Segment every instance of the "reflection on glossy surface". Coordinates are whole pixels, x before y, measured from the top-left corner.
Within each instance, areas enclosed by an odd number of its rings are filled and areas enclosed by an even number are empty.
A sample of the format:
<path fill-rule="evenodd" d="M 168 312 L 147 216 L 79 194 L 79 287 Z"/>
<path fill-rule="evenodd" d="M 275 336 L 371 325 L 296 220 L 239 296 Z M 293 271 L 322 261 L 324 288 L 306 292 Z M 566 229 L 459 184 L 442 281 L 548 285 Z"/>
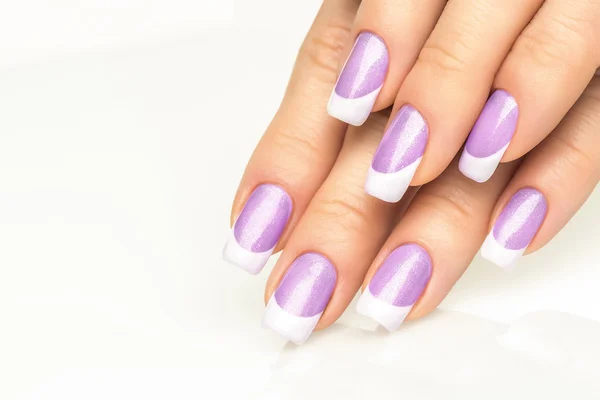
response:
<path fill-rule="evenodd" d="M 301 347 L 285 346 L 273 368 L 273 374 L 263 398 L 300 399 L 320 399 L 325 398 L 348 399 L 382 398 L 447 399 L 500 399 L 513 398 L 517 399 L 594 398 L 590 388 L 598 386 L 596 381 L 600 375 L 596 366 L 600 351 L 597 341 L 600 336 L 600 323 L 553 311 L 528 314 L 509 325 L 494 322 L 456 312 L 438 311 L 429 317 L 410 324 L 393 334 L 388 334 L 380 330 L 370 331 L 351 326 L 335 326 L 327 331 L 314 334 L 312 340 Z M 448 394 L 449 387 L 456 398 Z"/>

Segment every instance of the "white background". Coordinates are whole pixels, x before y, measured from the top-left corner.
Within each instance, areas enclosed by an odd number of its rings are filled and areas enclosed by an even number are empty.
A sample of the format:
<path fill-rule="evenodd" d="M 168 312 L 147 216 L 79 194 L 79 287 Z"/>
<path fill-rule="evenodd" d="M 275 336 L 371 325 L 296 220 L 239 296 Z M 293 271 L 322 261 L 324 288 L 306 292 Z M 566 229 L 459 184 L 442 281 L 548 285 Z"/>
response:
<path fill-rule="evenodd" d="M 336 326 L 311 338 L 304 346 L 296 347 L 260 327 L 263 287 L 269 268 L 254 278 L 220 261 L 220 252 L 228 231 L 229 206 L 246 162 L 280 100 L 298 47 L 319 6 L 319 1 L 245 0 L 235 4 L 226 1 L 142 0 L 52 1 L 0 2 L 0 399 L 336 399 L 395 398 L 418 399 L 512 399 L 597 398 L 600 321 L 600 247 L 597 227 L 600 193 L 596 193 L 550 246 L 524 260 L 514 272 L 508 274 L 478 259 L 435 314 L 392 335 L 376 331 L 350 309 Z"/>

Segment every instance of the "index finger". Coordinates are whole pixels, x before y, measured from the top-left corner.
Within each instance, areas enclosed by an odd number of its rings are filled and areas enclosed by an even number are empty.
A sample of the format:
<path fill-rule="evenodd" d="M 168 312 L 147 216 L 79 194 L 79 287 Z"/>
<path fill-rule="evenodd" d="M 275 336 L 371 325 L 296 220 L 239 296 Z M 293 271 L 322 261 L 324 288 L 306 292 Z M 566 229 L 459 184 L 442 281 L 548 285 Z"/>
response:
<path fill-rule="evenodd" d="M 358 5 L 355 0 L 325 0 L 301 48 L 284 98 L 278 111 L 250 159 L 237 192 L 232 209 L 231 220 L 236 221 L 223 252 L 223 258 L 253 274 L 260 272 L 273 252 L 281 248 L 315 193 L 330 172 L 341 147 L 347 125 L 328 116 L 325 108 L 331 89 L 335 83 L 340 54 L 348 38 Z"/>

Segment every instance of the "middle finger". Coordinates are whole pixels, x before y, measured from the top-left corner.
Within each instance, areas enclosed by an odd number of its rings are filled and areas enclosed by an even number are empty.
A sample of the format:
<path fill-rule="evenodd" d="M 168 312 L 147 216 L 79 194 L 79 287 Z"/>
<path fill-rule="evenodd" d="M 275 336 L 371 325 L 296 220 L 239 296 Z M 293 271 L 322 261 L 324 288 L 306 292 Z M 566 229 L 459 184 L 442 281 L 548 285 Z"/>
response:
<path fill-rule="evenodd" d="M 373 160 L 366 188 L 374 196 L 386 201 L 398 201 L 410 183 L 416 185 L 423 184 L 435 178 L 447 167 L 464 141 L 488 97 L 495 74 L 519 34 L 531 19 L 543 0 L 456 0 L 448 3 L 439 21 L 420 54 L 416 64 L 407 77 L 395 101 L 395 111 L 389 121 L 387 131 Z M 395 195 L 390 197 L 390 186 L 397 188 Z"/>

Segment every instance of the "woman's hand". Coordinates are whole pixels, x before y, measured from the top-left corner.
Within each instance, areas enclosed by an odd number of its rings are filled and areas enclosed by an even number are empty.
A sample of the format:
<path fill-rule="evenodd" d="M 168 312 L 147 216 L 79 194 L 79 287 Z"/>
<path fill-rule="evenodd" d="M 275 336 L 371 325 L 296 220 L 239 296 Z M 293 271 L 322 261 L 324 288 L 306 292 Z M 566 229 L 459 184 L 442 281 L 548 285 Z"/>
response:
<path fill-rule="evenodd" d="M 373 109 L 380 110 L 395 104 L 387 133 L 375 156 L 367 182 L 367 191 L 374 196 L 390 202 L 398 201 L 410 183 L 417 185 L 431 181 L 446 168 L 471 132 L 459 164 L 462 173 L 479 183 L 488 180 L 500 161 L 515 160 L 528 152 L 552 131 L 583 92 L 600 63 L 600 0 L 503 0 L 363 0 L 349 35 L 356 41 L 328 103 L 331 115 L 354 125 L 361 125 Z"/>
<path fill-rule="evenodd" d="M 443 1 L 364 0 L 357 17 L 357 0 L 326 0 L 302 47 L 285 98 L 247 166 L 232 209 L 233 230 L 223 257 L 254 274 L 259 272 L 273 252 L 284 249 L 267 283 L 265 324 L 300 344 L 314 329 L 329 326 L 340 316 L 362 284 L 365 289 L 358 309 L 392 330 L 410 313 L 409 318 L 421 317 L 435 308 L 465 270 L 483 242 L 483 256 L 502 266 L 512 265 L 521 254 L 542 248 L 564 225 L 592 192 L 600 177 L 600 77 L 590 83 L 599 59 L 594 43 L 600 26 L 599 2 L 523 1 L 450 1 L 442 14 Z M 375 110 L 395 104 L 384 141 L 380 144 L 388 114 L 384 111 L 375 114 L 359 129 L 327 116 L 326 105 L 337 77 L 338 65 L 348 50 L 347 42 L 365 29 L 378 33 L 390 63 L 383 74 L 369 67 L 358 66 L 348 79 L 339 78 L 352 89 L 336 89 L 329 108 L 332 113 L 342 105 L 360 109 L 345 101 L 377 85 L 357 82 L 381 76 Z M 486 183 L 477 183 L 459 174 L 458 158 L 448 167 L 483 108 L 483 117 L 477 122 L 459 164 L 465 174 L 491 175 L 502 156 L 506 162 L 518 158 L 549 136 L 522 161 L 503 163 Z M 399 203 L 383 203 L 364 192 L 366 176 L 371 193 L 392 201 L 400 197 L 410 182 L 424 187 L 410 189 Z M 496 87 L 506 91 L 494 93 L 485 106 L 487 94 Z M 486 155 L 502 143 L 501 154 Z M 371 46 L 365 54 L 373 55 Z"/>

